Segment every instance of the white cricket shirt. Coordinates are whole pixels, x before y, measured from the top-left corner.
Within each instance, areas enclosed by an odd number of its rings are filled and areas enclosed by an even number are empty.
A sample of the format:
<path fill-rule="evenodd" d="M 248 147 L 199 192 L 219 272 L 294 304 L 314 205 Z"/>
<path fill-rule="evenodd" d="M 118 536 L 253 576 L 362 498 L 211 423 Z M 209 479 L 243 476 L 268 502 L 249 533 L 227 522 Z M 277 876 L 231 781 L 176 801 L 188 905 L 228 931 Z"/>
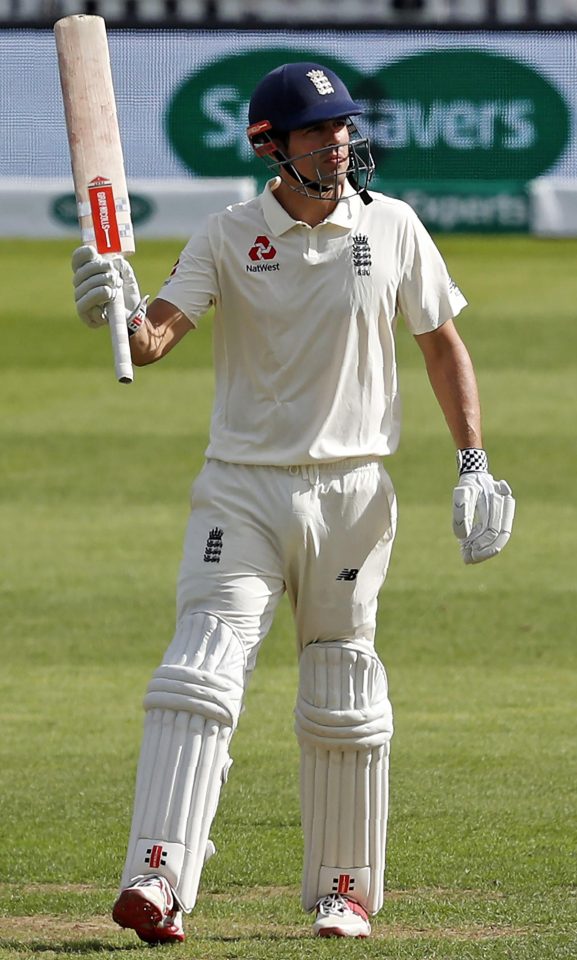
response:
<path fill-rule="evenodd" d="M 459 313 L 467 302 L 449 276 L 445 263 L 427 231 L 407 203 L 372 192 L 373 202 L 367 205 L 350 189 L 327 219 L 315 227 L 293 220 L 273 196 L 277 180 L 271 180 L 259 196 L 211 216 L 204 231 L 191 238 L 158 296 L 176 305 L 194 324 L 214 305 L 215 401 L 206 456 L 235 463 L 285 466 L 391 454 L 397 447 L 401 425 L 394 337 L 397 313 L 401 313 L 413 335 L 431 331 Z"/>

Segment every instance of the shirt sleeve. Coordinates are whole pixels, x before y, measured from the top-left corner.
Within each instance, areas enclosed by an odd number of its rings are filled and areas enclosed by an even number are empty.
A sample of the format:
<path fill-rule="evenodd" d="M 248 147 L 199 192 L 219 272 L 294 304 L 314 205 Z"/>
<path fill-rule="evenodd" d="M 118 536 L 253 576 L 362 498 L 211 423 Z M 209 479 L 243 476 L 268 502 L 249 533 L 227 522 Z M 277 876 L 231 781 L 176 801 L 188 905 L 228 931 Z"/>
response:
<path fill-rule="evenodd" d="M 432 331 L 450 319 L 456 317 L 467 304 L 467 300 L 449 275 L 446 265 L 437 247 L 424 226 L 413 211 L 409 209 L 404 242 L 404 253 L 402 273 L 397 295 L 398 308 L 402 314 L 411 333 L 416 335 Z"/>
<path fill-rule="evenodd" d="M 192 237 L 182 251 L 169 276 L 158 293 L 159 298 L 169 301 L 185 314 L 193 326 L 197 326 L 198 321 L 216 302 L 219 295 L 217 270 L 211 242 L 209 225 L 205 229 Z"/>

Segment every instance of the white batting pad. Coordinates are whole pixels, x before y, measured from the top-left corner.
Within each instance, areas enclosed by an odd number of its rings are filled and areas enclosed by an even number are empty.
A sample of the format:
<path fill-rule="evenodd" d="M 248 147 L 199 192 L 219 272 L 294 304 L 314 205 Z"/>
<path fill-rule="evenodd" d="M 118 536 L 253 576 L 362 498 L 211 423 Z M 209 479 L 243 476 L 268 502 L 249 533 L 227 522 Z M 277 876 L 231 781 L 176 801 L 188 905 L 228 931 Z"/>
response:
<path fill-rule="evenodd" d="M 201 612 L 183 617 L 161 665 L 153 677 L 144 700 L 146 717 L 137 777 L 131 835 L 121 886 L 125 886 L 135 876 L 155 873 L 167 878 L 185 912 L 194 906 L 207 849 L 209 830 L 216 811 L 221 787 L 230 766 L 228 745 L 239 718 L 244 690 L 245 658 L 241 643 L 230 627 L 217 618 Z"/>
<path fill-rule="evenodd" d="M 319 899 L 332 892 L 352 896 L 371 913 L 376 913 L 383 903 L 387 813 L 388 809 L 388 764 L 389 742 L 393 732 L 392 714 L 384 668 L 370 644 L 343 641 L 310 643 L 301 654 L 299 691 L 295 713 L 295 727 L 301 748 L 301 807 L 304 837 L 304 864 L 302 901 L 305 909 L 312 910 Z"/>

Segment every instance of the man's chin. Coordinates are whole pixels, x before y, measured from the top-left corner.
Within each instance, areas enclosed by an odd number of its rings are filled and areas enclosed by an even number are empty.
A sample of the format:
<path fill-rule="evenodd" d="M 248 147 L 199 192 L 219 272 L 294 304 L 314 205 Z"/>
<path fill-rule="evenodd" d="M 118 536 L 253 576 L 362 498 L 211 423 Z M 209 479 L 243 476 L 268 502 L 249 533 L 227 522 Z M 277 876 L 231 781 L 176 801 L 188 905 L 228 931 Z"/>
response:
<path fill-rule="evenodd" d="M 346 179 L 346 170 L 341 173 L 335 173 L 327 174 L 320 179 L 310 180 L 300 184 L 291 183 L 287 181 L 288 185 L 296 192 L 308 197 L 325 200 L 334 200 L 340 198 Z"/>
<path fill-rule="evenodd" d="M 321 189 L 320 191 L 322 196 L 328 199 L 334 199 L 340 197 L 346 178 L 346 170 L 345 172 L 336 174 L 330 177 L 324 178 L 320 185 Z"/>

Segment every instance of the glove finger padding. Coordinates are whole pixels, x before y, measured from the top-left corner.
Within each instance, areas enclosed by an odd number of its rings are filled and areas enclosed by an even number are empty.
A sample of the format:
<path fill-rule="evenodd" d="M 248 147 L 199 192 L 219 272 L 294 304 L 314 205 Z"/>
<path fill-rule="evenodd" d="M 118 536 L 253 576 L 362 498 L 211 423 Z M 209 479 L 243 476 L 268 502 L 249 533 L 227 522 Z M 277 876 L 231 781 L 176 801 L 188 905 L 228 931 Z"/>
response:
<path fill-rule="evenodd" d="M 107 322 L 105 306 L 115 299 L 118 289 L 122 287 L 122 280 L 119 273 L 111 263 L 106 263 L 106 269 L 96 269 L 99 265 L 95 263 L 89 263 L 74 275 L 76 309 L 80 317 L 91 326 L 99 326 Z"/>
<path fill-rule="evenodd" d="M 453 532 L 458 539 L 463 540 L 469 536 L 472 530 L 478 501 L 482 491 L 480 487 L 468 484 L 455 487 L 453 495 Z"/>
<path fill-rule="evenodd" d="M 120 256 L 110 260 L 99 255 L 92 246 L 81 246 L 74 251 L 72 257 L 73 280 L 76 310 L 81 320 L 93 329 L 107 323 L 106 306 L 115 299 L 118 289 L 122 287 L 127 316 L 131 315 L 141 302 L 139 288 L 133 271 L 127 261 Z"/>
<path fill-rule="evenodd" d="M 96 249 L 89 245 L 82 245 L 74 250 L 71 257 L 71 266 L 74 273 L 82 266 L 89 262 L 99 258 Z"/>
<path fill-rule="evenodd" d="M 71 262 L 73 273 L 73 284 L 76 310 L 80 318 L 88 327 L 96 328 L 107 323 L 105 305 L 113 300 L 118 289 L 122 284 L 121 276 L 111 261 L 100 256 L 93 247 L 87 245 L 78 248 L 73 252 Z"/>
<path fill-rule="evenodd" d="M 453 530 L 460 541 L 462 557 L 466 564 L 479 563 L 496 555 L 504 548 L 510 537 L 515 509 L 515 503 L 510 486 L 504 481 L 495 481 L 491 475 L 486 473 L 471 473 L 462 475 L 453 495 Z"/>

